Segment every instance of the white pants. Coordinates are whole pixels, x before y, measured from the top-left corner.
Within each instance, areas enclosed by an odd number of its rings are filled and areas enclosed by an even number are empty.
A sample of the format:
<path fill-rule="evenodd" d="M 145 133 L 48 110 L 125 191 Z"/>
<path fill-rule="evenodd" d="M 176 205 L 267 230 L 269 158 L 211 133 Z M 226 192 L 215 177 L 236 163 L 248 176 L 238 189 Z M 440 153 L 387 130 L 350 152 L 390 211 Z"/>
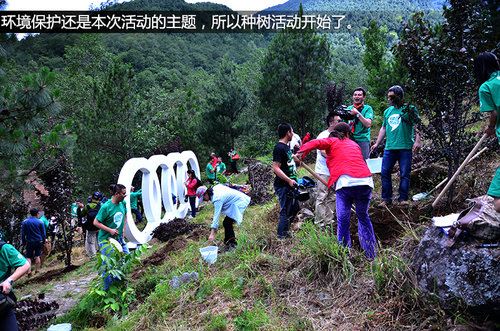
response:
<path fill-rule="evenodd" d="M 86 236 L 85 247 L 87 254 L 92 258 L 94 258 L 97 252 L 98 247 L 97 243 L 98 231 L 90 231 L 86 230 Z"/>
<path fill-rule="evenodd" d="M 315 209 L 316 223 L 321 223 L 330 224 L 334 222 L 335 214 L 336 198 L 334 189 L 328 189 L 322 182 L 318 180 L 317 185 L 318 188 Z M 328 183 L 329 176 L 321 174 L 318 175 Z"/>

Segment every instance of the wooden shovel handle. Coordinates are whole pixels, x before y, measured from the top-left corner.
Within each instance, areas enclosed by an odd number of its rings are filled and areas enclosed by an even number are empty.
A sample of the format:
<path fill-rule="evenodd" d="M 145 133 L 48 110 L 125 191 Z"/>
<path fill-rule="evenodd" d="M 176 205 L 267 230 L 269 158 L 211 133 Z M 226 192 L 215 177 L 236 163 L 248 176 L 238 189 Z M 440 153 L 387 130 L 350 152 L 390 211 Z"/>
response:
<path fill-rule="evenodd" d="M 432 205 L 432 208 L 436 208 L 435 207 L 440 200 L 444 194 L 449 188 L 458 176 L 459 174 L 467 164 L 481 145 L 488 135 L 485 132 L 481 138 L 457 170 L 443 190 L 440 193 Z"/>
<path fill-rule="evenodd" d="M 293 155 L 294 160 L 298 162 L 302 162 L 302 166 L 310 173 L 316 178 L 320 181 L 326 186 L 328 187 L 328 183 L 315 172 L 308 166 L 303 162 L 295 155 Z"/>

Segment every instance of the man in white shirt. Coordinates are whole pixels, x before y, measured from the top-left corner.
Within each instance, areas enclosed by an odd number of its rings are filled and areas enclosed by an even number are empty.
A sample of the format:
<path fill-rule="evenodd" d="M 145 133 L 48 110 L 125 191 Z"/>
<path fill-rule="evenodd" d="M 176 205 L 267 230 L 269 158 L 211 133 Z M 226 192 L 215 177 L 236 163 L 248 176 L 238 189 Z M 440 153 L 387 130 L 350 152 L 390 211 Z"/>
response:
<path fill-rule="evenodd" d="M 335 190 L 330 190 L 320 181 L 317 182 L 318 188 L 315 209 L 315 215 L 316 219 L 315 224 L 318 224 L 322 226 L 333 223 L 335 216 Z M 323 179 L 328 182 L 330 174 L 326 162 L 326 152 L 323 150 L 317 150 L 317 154 L 315 168 L 315 172 Z M 334 127 L 340 121 L 340 117 L 331 113 L 327 116 L 326 120 L 328 128 L 319 134 L 316 139 L 328 138 Z"/>

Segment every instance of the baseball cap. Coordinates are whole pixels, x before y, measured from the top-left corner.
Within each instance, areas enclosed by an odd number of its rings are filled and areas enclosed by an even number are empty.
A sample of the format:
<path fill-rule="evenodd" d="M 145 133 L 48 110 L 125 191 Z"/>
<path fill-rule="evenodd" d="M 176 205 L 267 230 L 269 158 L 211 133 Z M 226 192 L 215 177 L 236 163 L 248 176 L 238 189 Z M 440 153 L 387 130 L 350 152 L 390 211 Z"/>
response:
<path fill-rule="evenodd" d="M 102 194 L 101 196 L 100 192 L 94 192 L 92 195 L 92 199 L 96 200 L 100 200 L 102 198 Z"/>
<path fill-rule="evenodd" d="M 202 203 L 203 201 L 203 196 L 205 193 L 207 189 L 207 187 L 205 186 L 200 186 L 196 191 L 196 195 L 198 199 L 198 205 Z"/>

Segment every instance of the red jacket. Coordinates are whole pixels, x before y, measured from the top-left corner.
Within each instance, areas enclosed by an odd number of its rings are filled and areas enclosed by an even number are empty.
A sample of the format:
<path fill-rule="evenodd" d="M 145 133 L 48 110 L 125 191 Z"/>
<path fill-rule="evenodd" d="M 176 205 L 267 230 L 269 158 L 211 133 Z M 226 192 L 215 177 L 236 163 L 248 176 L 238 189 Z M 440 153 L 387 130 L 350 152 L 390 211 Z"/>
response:
<path fill-rule="evenodd" d="M 358 144 L 350 139 L 341 140 L 334 137 L 327 138 L 312 140 L 303 145 L 298 152 L 304 152 L 305 154 L 310 151 L 317 149 L 326 151 L 327 156 L 326 161 L 327 166 L 330 172 L 330 177 L 328 183 L 328 187 L 331 187 L 341 175 L 348 175 L 355 178 L 369 177 L 372 175 L 361 154 L 361 149 Z"/>
<path fill-rule="evenodd" d="M 196 195 L 196 189 L 197 179 L 194 179 L 188 178 L 186 182 L 187 190 L 187 194 L 188 196 L 192 196 Z"/>

